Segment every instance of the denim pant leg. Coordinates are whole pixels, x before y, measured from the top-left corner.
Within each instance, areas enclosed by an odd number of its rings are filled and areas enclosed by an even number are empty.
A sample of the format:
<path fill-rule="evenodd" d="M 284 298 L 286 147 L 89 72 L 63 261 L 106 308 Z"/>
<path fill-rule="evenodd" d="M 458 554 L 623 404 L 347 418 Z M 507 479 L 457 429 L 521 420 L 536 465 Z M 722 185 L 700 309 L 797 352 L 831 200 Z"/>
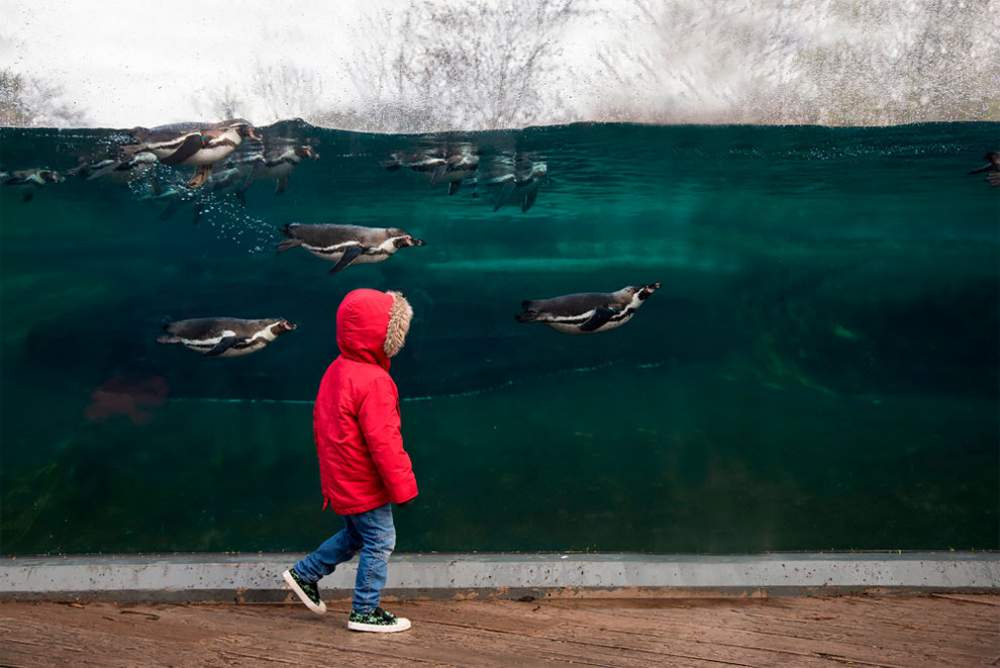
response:
<path fill-rule="evenodd" d="M 350 560 L 362 545 L 361 537 L 345 517 L 345 528 L 324 542 L 314 551 L 306 556 L 293 567 L 297 574 L 303 579 L 309 582 L 316 582 L 333 571 L 338 564 Z"/>
<path fill-rule="evenodd" d="M 396 536 L 390 503 L 373 510 L 346 518 L 348 525 L 353 527 L 361 537 L 362 544 L 353 598 L 353 610 L 362 613 L 370 612 L 379 606 L 381 591 L 387 579 L 387 562 L 395 546 Z"/>

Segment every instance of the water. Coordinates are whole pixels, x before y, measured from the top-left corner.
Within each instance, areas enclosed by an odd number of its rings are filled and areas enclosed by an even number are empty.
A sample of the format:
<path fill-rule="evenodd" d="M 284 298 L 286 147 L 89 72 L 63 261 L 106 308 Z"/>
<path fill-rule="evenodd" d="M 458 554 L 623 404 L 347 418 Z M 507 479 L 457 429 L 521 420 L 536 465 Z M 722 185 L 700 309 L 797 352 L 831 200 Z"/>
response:
<path fill-rule="evenodd" d="M 322 159 L 298 166 L 284 195 L 274 196 L 272 183 L 255 183 L 243 209 L 231 195 L 208 198 L 198 225 L 189 204 L 166 216 L 163 202 L 142 201 L 145 186 L 76 179 L 38 189 L 28 204 L 10 187 L 0 193 L 2 516 L 0 548 L 4 553 L 310 549 L 338 526 L 337 517 L 322 511 L 311 429 L 311 401 L 326 364 L 336 355 L 334 312 L 339 299 L 352 288 L 402 289 L 417 311 L 409 342 L 392 367 L 403 398 L 404 435 L 422 492 L 416 503 L 397 512 L 398 550 L 615 550 L 701 552 L 837 549 L 997 549 L 998 538 L 998 292 L 1000 191 L 967 174 L 998 141 L 1000 124 L 951 124 L 872 129 L 584 125 L 446 137 L 476 143 L 485 169 L 515 154 L 549 165 L 533 209 L 493 208 L 486 187 L 454 194 L 411 171 L 386 172 L 378 163 L 394 151 L 435 146 L 444 138 L 363 135 L 285 124 L 265 131 L 315 140 Z M 275 255 L 280 225 L 291 221 L 397 225 L 428 242 L 384 262 L 328 275 L 329 264 L 298 249 Z M 521 300 L 653 282 L 664 284 L 628 325 L 612 332 L 577 338 L 513 320 Z M 163 320 L 212 315 L 289 318 L 300 326 L 263 351 L 236 359 L 211 359 L 156 341 Z M 0 160 L 6 169 L 43 166 L 66 170 L 117 132 L 10 130 L 0 132 Z"/>

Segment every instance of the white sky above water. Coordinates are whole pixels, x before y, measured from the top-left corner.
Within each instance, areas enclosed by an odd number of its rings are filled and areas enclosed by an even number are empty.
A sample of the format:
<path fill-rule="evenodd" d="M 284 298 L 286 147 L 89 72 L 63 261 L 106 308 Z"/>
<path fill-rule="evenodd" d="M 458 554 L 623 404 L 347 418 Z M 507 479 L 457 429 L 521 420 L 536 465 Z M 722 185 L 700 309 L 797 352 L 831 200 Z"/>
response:
<path fill-rule="evenodd" d="M 1000 113 L 1000 59 L 1000 0 L 946 0 L 945 15 L 956 17 L 974 7 L 988 8 L 975 22 L 944 21 L 927 12 L 931 0 L 665 0 L 663 7 L 680 8 L 678 24 L 671 17 L 662 33 L 649 35 L 642 15 L 626 0 L 590 0 L 586 6 L 602 10 L 574 24 L 561 42 L 563 75 L 556 89 L 579 118 L 615 119 L 616 105 L 623 107 L 625 119 L 661 122 L 746 122 L 739 111 L 768 104 L 776 114 L 791 104 L 803 108 L 776 122 L 824 122 L 866 125 L 930 120 L 995 119 Z M 243 94 L 255 65 L 293 64 L 321 75 L 324 103 L 341 109 L 350 108 L 357 94 L 343 70 L 343 63 L 358 59 L 367 19 L 375 10 L 404 7 L 404 0 L 301 0 L 278 2 L 259 0 L 0 0 L 0 65 L 62 86 L 65 99 L 86 113 L 89 125 L 116 127 L 148 126 L 209 117 L 196 103 L 199 90 L 220 90 L 228 83 Z M 834 55 L 855 49 L 861 57 L 827 74 L 840 79 L 802 78 L 802 64 L 795 57 L 827 44 Z M 904 47 L 925 44 L 918 38 L 928 21 L 945 41 L 928 40 L 925 47 L 965 53 L 958 62 L 933 57 L 926 72 L 914 68 L 919 59 Z M 636 49 L 640 60 L 615 59 L 625 79 L 609 78 L 596 67 L 600 45 Z M 645 49 L 661 54 L 647 64 L 659 76 L 637 85 L 627 75 L 642 71 Z M 884 20 L 852 19 L 850 9 L 889 8 Z M 763 101 L 749 95 L 763 81 L 772 83 L 777 94 Z M 928 115 L 908 105 L 916 85 L 919 104 L 934 106 Z M 986 90 L 987 101 L 950 113 Z M 747 28 L 760 39 L 748 41 Z M 686 13 L 699 20 L 684 24 Z M 251 115 L 254 122 L 274 120 Z"/>
<path fill-rule="evenodd" d="M 191 96 L 214 80 L 229 78 L 243 82 L 246 66 L 279 58 L 316 67 L 337 62 L 346 45 L 338 45 L 358 21 L 362 3 L 301 0 L 291 3 L 268 3 L 228 0 L 221 2 L 174 0 L 167 2 L 111 0 L 90 1 L 44 0 L 37 2 L 0 1 L 3 41 L 0 45 L 0 62 L 20 71 L 42 76 L 66 88 L 67 98 L 79 103 L 95 125 L 117 127 L 161 124 L 189 119 L 196 114 Z M 321 67 L 328 87 L 338 87 L 335 67 Z"/>
<path fill-rule="evenodd" d="M 192 119 L 198 115 L 193 99 L 198 90 L 228 80 L 243 86 L 254 63 L 289 62 L 321 73 L 326 98 L 349 99 L 354 93 L 340 66 L 351 54 L 351 42 L 364 27 L 363 17 L 375 7 L 393 7 L 393 0 L 296 0 L 292 2 L 173 0 L 166 2 L 147 0 L 42 0 L 34 1 L 0 0 L 0 66 L 42 77 L 65 88 L 66 98 L 86 112 L 91 125 L 110 127 L 148 126 Z M 579 34 L 570 36 L 567 51 L 586 42 Z M 581 26 L 578 33 L 594 30 L 594 26 Z"/>

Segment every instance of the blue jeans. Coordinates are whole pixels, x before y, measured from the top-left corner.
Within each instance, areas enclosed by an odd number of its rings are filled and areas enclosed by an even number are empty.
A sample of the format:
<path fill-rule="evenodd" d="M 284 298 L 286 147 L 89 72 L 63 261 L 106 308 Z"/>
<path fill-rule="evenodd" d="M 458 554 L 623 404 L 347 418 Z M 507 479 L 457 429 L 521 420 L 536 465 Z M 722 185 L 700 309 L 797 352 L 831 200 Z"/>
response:
<path fill-rule="evenodd" d="M 395 532 L 391 504 L 387 504 L 360 514 L 344 516 L 345 528 L 324 542 L 319 547 L 296 564 L 293 569 L 304 580 L 314 583 L 335 570 L 336 566 L 351 559 L 360 550 L 360 555 L 353 597 L 353 611 L 369 613 L 379 606 L 381 591 L 387 579 L 387 562 L 395 546 Z"/>

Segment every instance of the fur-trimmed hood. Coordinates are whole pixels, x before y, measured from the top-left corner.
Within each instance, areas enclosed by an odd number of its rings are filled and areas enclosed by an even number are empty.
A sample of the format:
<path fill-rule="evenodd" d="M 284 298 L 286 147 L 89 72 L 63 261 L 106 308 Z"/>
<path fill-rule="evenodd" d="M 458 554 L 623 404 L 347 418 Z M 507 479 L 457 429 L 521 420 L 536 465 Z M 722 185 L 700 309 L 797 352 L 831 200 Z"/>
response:
<path fill-rule="evenodd" d="M 394 291 L 386 292 L 394 299 L 390 311 L 386 334 L 383 346 L 386 355 L 391 358 L 397 355 L 405 344 L 405 340 L 409 330 L 413 315 L 413 309 L 402 293 Z"/>
<path fill-rule="evenodd" d="M 351 292 L 342 300 L 337 312 L 337 343 L 342 355 L 352 360 L 377 364 L 388 370 L 390 366 L 390 359 L 402 349 L 413 316 L 412 308 L 402 294 L 397 292 L 385 292 L 369 289 L 359 289 Z"/>

